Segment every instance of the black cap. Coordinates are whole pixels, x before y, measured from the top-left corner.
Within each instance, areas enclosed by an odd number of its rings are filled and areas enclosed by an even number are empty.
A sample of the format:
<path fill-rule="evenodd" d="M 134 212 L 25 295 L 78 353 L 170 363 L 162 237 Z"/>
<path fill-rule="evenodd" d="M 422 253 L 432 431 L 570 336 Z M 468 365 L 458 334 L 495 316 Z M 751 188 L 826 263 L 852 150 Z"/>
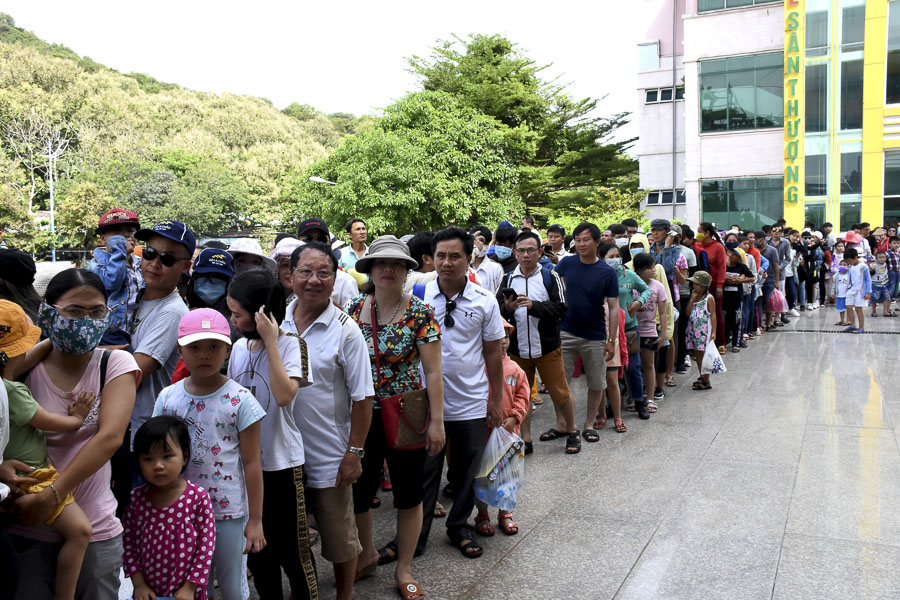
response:
<path fill-rule="evenodd" d="M 33 283 L 36 271 L 36 267 L 32 258 L 27 254 L 17 250 L 0 248 L 0 278 L 15 285 L 30 285 Z"/>
<path fill-rule="evenodd" d="M 657 219 L 653 219 L 651 223 L 651 230 L 666 229 L 666 230 L 670 228 L 670 221 L 666 219 L 659 218 Z"/>
<path fill-rule="evenodd" d="M 301 222 L 298 228 L 298 238 L 301 238 L 307 231 L 315 229 L 320 230 L 325 232 L 329 239 L 331 238 L 330 232 L 326 222 L 324 220 L 316 218 L 310 218 Z"/>

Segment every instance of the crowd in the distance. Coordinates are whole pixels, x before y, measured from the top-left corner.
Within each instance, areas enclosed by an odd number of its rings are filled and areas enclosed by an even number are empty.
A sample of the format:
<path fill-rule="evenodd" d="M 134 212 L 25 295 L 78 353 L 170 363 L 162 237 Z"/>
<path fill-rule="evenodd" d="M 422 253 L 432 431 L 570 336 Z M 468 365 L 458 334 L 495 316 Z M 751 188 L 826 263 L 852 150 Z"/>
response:
<path fill-rule="evenodd" d="M 355 218 L 345 225 L 346 245 L 319 218 L 304 221 L 295 235 L 279 234 L 267 253 L 254 238 L 198 245 L 194 232 L 178 221 L 165 221 L 143 229 L 135 212 L 115 208 L 99 218 L 97 248 L 86 268 L 62 268 L 40 282 L 30 255 L 0 248 L 0 536 L 0 577 L 6 598 L 118 599 L 122 569 L 138 598 L 211 599 L 215 587 L 224 600 L 244 600 L 249 596 L 248 571 L 261 599 L 283 598 L 282 571 L 296 600 L 320 597 L 312 544 L 321 543 L 321 556 L 333 566 L 337 598 L 349 599 L 356 582 L 391 562 L 401 598 L 419 600 L 426 594 L 413 573 L 413 558 L 425 552 L 434 520 L 443 519 L 448 540 L 467 559 L 481 556 L 491 535 L 519 532 L 512 511 L 499 509 L 494 517 L 473 490 L 490 429 L 500 427 L 520 436 L 524 456 L 535 452 L 530 417 L 548 395 L 554 410 L 555 424 L 537 437 L 573 455 L 600 438 L 609 418 L 616 433 L 627 433 L 629 411 L 644 421 L 665 407 L 666 390 L 696 365 L 695 391 L 710 390 L 722 356 L 832 301 L 848 333 L 864 332 L 866 310 L 891 317 L 900 279 L 900 242 L 894 225 L 873 231 L 863 222 L 836 238 L 831 227 L 791 229 L 782 221 L 753 232 L 701 223 L 697 229 L 655 218 L 646 233 L 631 218 L 604 228 L 583 222 L 569 232 L 557 224 L 540 233 L 528 216 L 521 222 L 377 238 L 369 246 L 365 220 Z M 381 505 L 378 490 L 391 490 L 397 534 L 390 540 L 374 540 L 372 510 Z M 586 400 L 575 403 L 571 379 L 584 377 Z"/>

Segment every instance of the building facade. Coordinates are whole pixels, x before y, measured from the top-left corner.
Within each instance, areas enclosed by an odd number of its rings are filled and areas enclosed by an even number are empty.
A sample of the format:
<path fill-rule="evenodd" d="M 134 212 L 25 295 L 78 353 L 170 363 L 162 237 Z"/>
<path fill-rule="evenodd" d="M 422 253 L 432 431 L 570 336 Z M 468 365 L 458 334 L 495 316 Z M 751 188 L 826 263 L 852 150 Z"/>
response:
<path fill-rule="evenodd" d="M 830 222 L 840 231 L 862 221 L 877 225 L 900 221 L 900 0 L 685 0 L 683 7 L 669 0 L 660 3 L 659 16 L 677 14 L 672 32 L 654 24 L 639 47 L 640 127 L 639 152 L 642 188 L 648 191 L 644 203 L 652 216 L 675 217 L 691 224 L 710 220 L 725 229 L 734 224 L 754 229 L 784 217 L 792 227 Z M 682 75 L 683 101 L 673 103 L 668 116 L 681 120 L 681 129 L 660 126 L 660 105 L 649 101 L 666 64 Z M 683 189 L 683 206 L 662 206 L 660 188 Z M 655 68 L 650 58 L 655 47 L 659 61 Z M 669 163 L 683 164 L 683 170 L 664 168 Z"/>

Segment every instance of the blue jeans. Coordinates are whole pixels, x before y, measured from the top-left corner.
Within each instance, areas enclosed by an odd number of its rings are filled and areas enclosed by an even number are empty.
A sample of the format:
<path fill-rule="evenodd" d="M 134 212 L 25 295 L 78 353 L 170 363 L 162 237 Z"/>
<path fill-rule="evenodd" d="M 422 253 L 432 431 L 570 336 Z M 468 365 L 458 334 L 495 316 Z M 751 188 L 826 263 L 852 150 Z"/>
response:
<path fill-rule="evenodd" d="M 900 284 L 900 272 L 893 271 L 889 271 L 888 288 L 891 300 L 896 299 L 900 296 L 900 291 L 898 291 L 898 284 Z"/>
<path fill-rule="evenodd" d="M 795 307 L 797 299 L 797 288 L 795 276 L 790 277 L 786 277 L 785 282 L 785 295 L 789 309 L 793 309 Z"/>
<path fill-rule="evenodd" d="M 751 287 L 751 291 L 749 295 L 745 295 L 743 299 L 741 320 L 742 326 L 742 331 L 746 332 L 750 331 L 750 317 L 752 310 L 755 305 L 755 287 Z"/>
<path fill-rule="evenodd" d="M 220 593 L 223 600 L 246 600 L 249 596 L 249 588 L 247 578 L 247 555 L 242 554 L 247 542 L 243 532 L 248 518 L 244 517 L 236 519 L 215 521 L 216 531 L 216 544 L 212 560 L 207 590 L 211 599 L 215 594 L 214 582 L 218 580 Z"/>
<path fill-rule="evenodd" d="M 644 386 L 642 372 L 642 366 L 639 352 L 633 354 L 629 354 L 629 360 L 626 375 L 628 379 L 628 385 L 630 394 L 633 401 L 640 402 L 644 400 L 643 390 Z"/>

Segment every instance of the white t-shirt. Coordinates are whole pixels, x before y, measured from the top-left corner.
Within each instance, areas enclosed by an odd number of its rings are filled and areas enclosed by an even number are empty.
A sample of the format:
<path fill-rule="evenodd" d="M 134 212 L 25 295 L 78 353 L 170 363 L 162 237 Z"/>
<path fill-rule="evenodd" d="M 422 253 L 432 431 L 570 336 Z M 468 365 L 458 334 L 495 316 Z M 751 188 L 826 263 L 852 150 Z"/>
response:
<path fill-rule="evenodd" d="M 247 389 L 232 380 L 228 380 L 220 389 L 208 395 L 196 396 L 187 393 L 183 379 L 163 390 L 156 402 L 152 416 L 165 415 L 177 416 L 184 419 L 189 431 L 191 442 L 191 456 L 184 473 L 184 477 L 209 491 L 215 519 L 220 520 L 241 518 L 249 513 L 243 465 L 240 450 L 239 433 L 264 418 L 264 411 Z"/>
<path fill-rule="evenodd" d="M 498 290 L 504 274 L 502 266 L 496 262 L 486 257 L 476 269 L 476 272 L 484 288 L 491 293 L 496 294 Z"/>
<path fill-rule="evenodd" d="M 444 388 L 444 421 L 459 421 L 484 418 L 490 391 L 483 355 L 483 342 L 500 340 L 505 337 L 498 304 L 494 295 L 485 289 L 468 281 L 462 293 L 453 297 L 457 306 L 451 313 L 455 323 L 453 327 L 446 327 L 446 310 L 447 300 L 439 288 L 437 280 L 426 285 L 424 302 L 433 307 L 436 319 L 441 326 L 442 338 L 442 372 Z"/>
<path fill-rule="evenodd" d="M 176 290 L 165 297 L 150 301 L 142 300 L 134 316 L 134 332 L 132 338 L 133 354 L 142 353 L 154 359 L 161 366 L 143 379 L 136 393 L 135 406 L 131 417 L 132 437 L 144 422 L 150 418 L 156 400 L 160 392 L 171 384 L 172 376 L 180 358 L 177 346 L 178 326 L 181 318 L 190 311 Z"/>
<path fill-rule="evenodd" d="M 359 287 L 355 278 L 347 273 L 339 269 L 336 274 L 335 283 L 331 297 L 332 300 L 336 302 L 341 306 L 345 306 L 349 300 L 360 294 Z"/>
<path fill-rule="evenodd" d="M 416 284 L 424 283 L 426 284 L 437 279 L 437 271 L 432 271 L 425 273 L 418 271 L 410 271 L 404 284 L 403 288 L 404 292 L 412 293 L 413 289 Z"/>
<path fill-rule="evenodd" d="M 277 471 L 303 465 L 305 461 L 303 439 L 294 419 L 293 406 L 301 390 L 287 406 L 279 407 L 272 393 L 269 378 L 269 365 L 266 348 L 255 342 L 256 349 L 249 351 L 246 337 L 234 343 L 228 367 L 228 376 L 249 390 L 266 413 L 261 425 L 261 463 L 263 471 Z M 300 388 L 310 385 L 308 353 L 301 350 L 300 339 L 281 334 L 278 339 L 278 348 L 287 376 L 301 380 Z"/>
<path fill-rule="evenodd" d="M 374 395 L 374 391 L 369 354 L 365 339 L 355 321 L 331 303 L 301 335 L 308 345 L 313 384 L 305 388 L 294 402 L 293 413 L 296 423 L 302 434 L 307 459 L 304 470 L 307 477 L 307 485 L 312 488 L 327 488 L 335 486 L 338 469 L 349 445 L 352 405 Z M 298 334 L 293 318 L 296 300 L 288 306 L 282 330 Z"/>

